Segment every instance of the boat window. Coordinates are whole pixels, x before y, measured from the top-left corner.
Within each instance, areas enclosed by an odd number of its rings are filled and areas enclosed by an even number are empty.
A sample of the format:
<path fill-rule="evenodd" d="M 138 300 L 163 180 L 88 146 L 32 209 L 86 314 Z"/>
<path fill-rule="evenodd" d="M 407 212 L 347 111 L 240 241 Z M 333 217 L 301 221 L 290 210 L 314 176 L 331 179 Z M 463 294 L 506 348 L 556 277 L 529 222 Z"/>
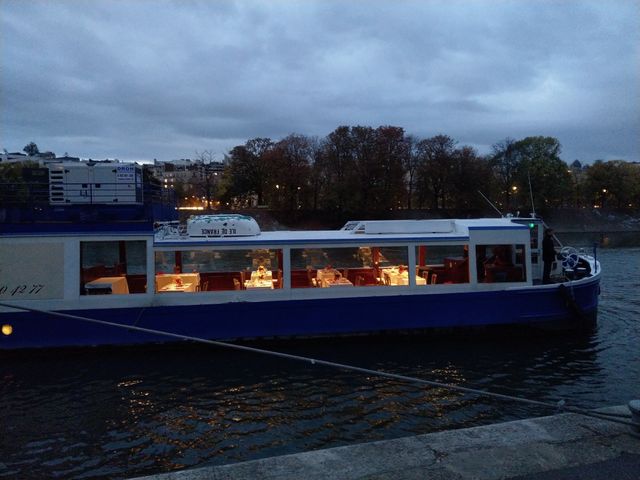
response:
<path fill-rule="evenodd" d="M 469 269 L 468 248 L 467 244 L 459 244 L 457 245 L 424 245 L 416 247 L 416 274 L 417 278 L 416 283 L 420 285 L 449 284 L 456 284 L 469 283 Z"/>
<path fill-rule="evenodd" d="M 540 254 L 539 247 L 539 237 L 541 225 L 535 221 L 524 219 L 513 220 L 515 221 L 513 222 L 528 226 L 530 234 L 531 261 L 531 263 L 535 265 L 539 263 Z"/>
<path fill-rule="evenodd" d="M 80 243 L 81 264 L 80 281 L 80 295 L 121 294 L 127 294 L 146 293 L 147 276 L 146 257 L 146 241 L 88 241 Z"/>
<path fill-rule="evenodd" d="M 522 282 L 526 281 L 526 275 L 525 246 L 521 244 L 517 245 L 503 244 L 498 245 L 476 245 L 476 264 L 478 279 L 478 283 L 518 282 Z"/>
<path fill-rule="evenodd" d="M 340 287 L 394 286 L 409 285 L 405 280 L 408 262 L 408 247 L 354 247 L 311 249 L 291 249 L 291 288 L 323 288 Z"/>
<path fill-rule="evenodd" d="M 237 290 L 272 290 L 282 288 L 282 249 L 242 249 L 240 250 L 205 250 L 159 251 L 155 252 L 156 291 L 160 293 L 178 292 L 218 291 Z"/>

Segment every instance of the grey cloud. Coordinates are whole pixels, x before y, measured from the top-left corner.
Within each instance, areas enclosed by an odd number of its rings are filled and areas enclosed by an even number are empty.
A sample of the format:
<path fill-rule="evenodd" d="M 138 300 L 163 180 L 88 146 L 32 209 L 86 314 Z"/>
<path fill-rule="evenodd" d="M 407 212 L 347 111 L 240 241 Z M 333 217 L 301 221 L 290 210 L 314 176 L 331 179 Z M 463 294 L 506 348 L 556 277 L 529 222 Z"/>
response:
<path fill-rule="evenodd" d="M 395 124 L 416 135 L 448 134 L 465 144 L 479 145 L 484 150 L 503 138 L 545 134 L 559 137 L 567 157 L 590 161 L 603 156 L 640 160 L 640 106 L 638 4 L 632 0 L 603 3 L 579 1 L 437 1 L 365 2 L 354 1 L 264 2 L 255 1 L 177 2 L 97 0 L 89 3 L 64 0 L 5 1 L 0 12 L 1 146 L 15 151 L 32 140 L 47 149 L 84 156 L 167 159 L 193 155 L 193 151 L 216 147 L 221 157 L 227 149 L 257 135 L 278 138 L 293 132 L 323 136 L 341 124 Z"/>

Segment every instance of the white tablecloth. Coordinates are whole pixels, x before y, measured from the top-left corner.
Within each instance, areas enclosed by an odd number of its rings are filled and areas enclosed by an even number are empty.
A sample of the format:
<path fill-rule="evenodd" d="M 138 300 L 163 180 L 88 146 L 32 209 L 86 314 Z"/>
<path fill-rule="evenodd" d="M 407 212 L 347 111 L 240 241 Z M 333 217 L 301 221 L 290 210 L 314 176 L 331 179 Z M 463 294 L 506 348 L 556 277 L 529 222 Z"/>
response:
<path fill-rule="evenodd" d="M 245 281 L 245 289 L 272 289 L 274 288 L 272 280 L 257 279 L 253 280 L 249 280 Z"/>
<path fill-rule="evenodd" d="M 343 278 L 339 278 L 341 279 L 333 280 L 326 280 L 326 279 L 322 281 L 322 285 L 326 287 L 330 287 L 349 286 L 353 286 L 352 282 L 347 279 Z"/>
<path fill-rule="evenodd" d="M 273 277 L 272 275 L 272 271 L 268 270 L 265 270 L 262 275 L 262 278 L 260 278 L 260 275 L 258 271 L 252 271 L 251 274 L 251 280 L 259 280 L 257 279 L 263 280 L 267 280 L 271 281 Z"/>
<path fill-rule="evenodd" d="M 200 285 L 200 277 L 199 273 L 185 273 L 183 274 L 174 274 L 156 275 L 155 279 L 156 285 L 156 290 L 160 292 L 171 291 L 196 291 L 198 286 Z M 177 279 L 180 279 L 180 281 L 183 285 L 190 284 L 191 286 L 189 290 L 165 290 L 164 287 L 173 284 L 177 285 Z"/>
<path fill-rule="evenodd" d="M 180 285 L 175 283 L 171 283 L 166 285 L 159 290 L 161 292 L 195 292 L 195 284 L 191 283 L 184 283 Z"/>
<path fill-rule="evenodd" d="M 129 294 L 129 291 L 127 282 L 126 277 L 101 277 L 85 284 L 85 289 L 103 289 L 110 288 L 113 295 L 114 294 Z"/>

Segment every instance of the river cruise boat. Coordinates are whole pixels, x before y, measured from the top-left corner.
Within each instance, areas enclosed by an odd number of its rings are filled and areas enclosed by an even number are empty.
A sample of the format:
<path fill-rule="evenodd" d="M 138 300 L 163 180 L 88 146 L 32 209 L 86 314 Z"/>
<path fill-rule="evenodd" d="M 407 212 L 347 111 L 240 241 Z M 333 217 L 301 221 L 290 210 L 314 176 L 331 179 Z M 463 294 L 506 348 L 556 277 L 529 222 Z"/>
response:
<path fill-rule="evenodd" d="M 33 222 L 30 228 L 3 228 L 0 232 L 0 349 L 138 344 L 171 341 L 162 335 L 50 315 L 55 312 L 199 338 L 223 340 L 332 336 L 494 326 L 571 328 L 592 325 L 596 320 L 601 266 L 594 256 L 565 247 L 554 266 L 551 284 L 542 284 L 542 239 L 544 226 L 541 218 L 505 218 L 424 220 L 354 221 L 335 231 L 261 231 L 255 219 L 237 214 L 193 216 L 183 225 L 175 221 L 150 224 L 143 222 L 113 223 L 48 223 L 46 229 Z"/>

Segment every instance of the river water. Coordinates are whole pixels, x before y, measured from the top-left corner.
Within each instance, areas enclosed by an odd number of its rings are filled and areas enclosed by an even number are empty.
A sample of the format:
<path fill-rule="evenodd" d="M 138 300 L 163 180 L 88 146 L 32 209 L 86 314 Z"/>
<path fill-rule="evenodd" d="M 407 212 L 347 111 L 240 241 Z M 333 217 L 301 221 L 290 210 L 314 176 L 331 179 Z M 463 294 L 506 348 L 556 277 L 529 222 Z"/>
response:
<path fill-rule="evenodd" d="M 0 357 L 0 478 L 122 478 L 202 466 L 228 463 L 309 450 L 480 425 L 553 413 L 541 408 L 426 387 L 278 359 L 202 346 L 187 345 L 138 349 L 103 349 Z M 592 408 L 625 403 L 640 396 L 640 254 L 639 248 L 602 249 L 597 253 L 604 269 L 598 328 L 584 334 L 545 335 L 521 337 L 467 333 L 453 336 L 377 337 L 270 344 L 271 349 L 545 401 L 566 400 L 569 404 Z"/>

